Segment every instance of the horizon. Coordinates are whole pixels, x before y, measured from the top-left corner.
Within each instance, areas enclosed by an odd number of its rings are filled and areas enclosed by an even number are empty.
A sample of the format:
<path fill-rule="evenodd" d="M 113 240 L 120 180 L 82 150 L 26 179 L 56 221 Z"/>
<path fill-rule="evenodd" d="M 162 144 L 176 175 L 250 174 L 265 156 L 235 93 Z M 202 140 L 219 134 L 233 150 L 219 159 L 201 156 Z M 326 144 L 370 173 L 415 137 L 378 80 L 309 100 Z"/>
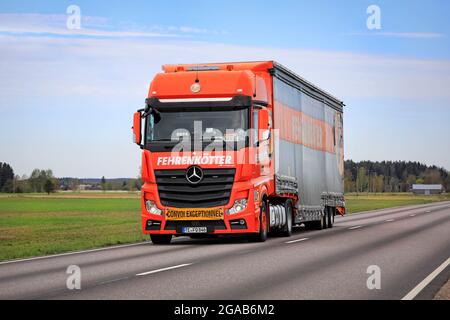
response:
<path fill-rule="evenodd" d="M 435 168 L 439 170 L 441 169 L 444 170 L 450 174 L 450 172 L 447 168 L 434 165 L 433 164 L 429 165 L 421 162 L 408 160 L 398 160 L 394 161 L 388 160 L 375 161 L 367 160 L 355 161 L 352 159 L 344 159 L 344 166 L 347 161 L 352 161 L 357 164 L 364 162 L 371 162 L 377 164 L 384 162 L 400 163 L 404 162 L 405 163 L 415 163 L 426 166 L 429 168 Z M 55 176 L 56 179 L 66 179 L 89 180 L 100 180 L 104 177 L 107 181 L 110 180 L 121 180 L 138 179 L 138 177 L 125 177 L 127 176 L 120 177 L 95 176 L 87 177 L 65 176 Z M 20 180 L 28 179 L 30 175 L 27 174 L 19 176 Z M 34 169 L 47 170 L 52 168 L 36 168 Z"/>

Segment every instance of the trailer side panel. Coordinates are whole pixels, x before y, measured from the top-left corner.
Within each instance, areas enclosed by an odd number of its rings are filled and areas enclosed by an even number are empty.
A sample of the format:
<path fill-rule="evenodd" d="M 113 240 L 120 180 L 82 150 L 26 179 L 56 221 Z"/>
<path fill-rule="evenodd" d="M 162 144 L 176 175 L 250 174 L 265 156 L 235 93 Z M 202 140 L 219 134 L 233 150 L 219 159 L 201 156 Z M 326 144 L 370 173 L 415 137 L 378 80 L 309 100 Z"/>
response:
<path fill-rule="evenodd" d="M 274 93 L 274 111 L 275 129 L 279 130 L 279 136 L 277 148 L 278 152 L 276 167 L 276 173 L 297 178 L 299 193 L 299 206 L 320 209 L 323 204 L 323 197 L 329 195 L 343 195 L 343 134 L 342 111 L 343 104 L 322 92 L 308 88 L 308 83 L 303 84 L 302 79 L 282 71 L 275 70 L 273 79 Z"/>

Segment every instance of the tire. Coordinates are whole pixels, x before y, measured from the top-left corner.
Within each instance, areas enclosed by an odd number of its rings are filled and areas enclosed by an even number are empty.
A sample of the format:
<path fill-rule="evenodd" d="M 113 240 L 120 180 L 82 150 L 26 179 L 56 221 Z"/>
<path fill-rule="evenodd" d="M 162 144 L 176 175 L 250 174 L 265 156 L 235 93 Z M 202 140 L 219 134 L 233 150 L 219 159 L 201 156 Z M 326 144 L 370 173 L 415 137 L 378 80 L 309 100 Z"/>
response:
<path fill-rule="evenodd" d="M 334 210 L 336 210 L 332 207 L 328 207 L 327 214 L 327 228 L 333 228 L 334 220 Z"/>
<path fill-rule="evenodd" d="M 310 222 L 312 221 L 308 222 L 304 222 L 305 229 L 307 230 L 311 230 L 315 229 L 314 222 Z"/>
<path fill-rule="evenodd" d="M 172 239 L 172 235 L 150 235 L 151 240 L 153 244 L 160 245 L 170 244 L 170 243 Z"/>
<path fill-rule="evenodd" d="M 266 201 L 263 201 L 260 212 L 260 228 L 259 232 L 255 235 L 253 236 L 253 240 L 256 242 L 264 242 L 267 240 L 268 234 L 268 222 L 267 205 Z"/>
<path fill-rule="evenodd" d="M 317 230 L 321 230 L 326 229 L 327 225 L 327 213 L 326 211 L 324 215 L 321 220 L 315 221 L 313 223 L 314 229 Z"/>
<path fill-rule="evenodd" d="M 286 224 L 280 233 L 280 236 L 285 237 L 289 237 L 292 235 L 292 231 L 293 221 L 292 222 L 293 214 L 293 209 L 292 200 L 288 199 L 290 200 L 286 200 L 284 204 L 286 216 Z"/>
<path fill-rule="evenodd" d="M 335 221 L 335 217 L 337 213 L 337 209 L 338 208 L 334 207 L 332 213 L 332 222 L 334 226 Z"/>
<path fill-rule="evenodd" d="M 313 221 L 304 222 L 305 228 L 307 230 L 322 230 L 327 228 L 327 208 L 325 208 L 323 217 L 319 220 Z"/>

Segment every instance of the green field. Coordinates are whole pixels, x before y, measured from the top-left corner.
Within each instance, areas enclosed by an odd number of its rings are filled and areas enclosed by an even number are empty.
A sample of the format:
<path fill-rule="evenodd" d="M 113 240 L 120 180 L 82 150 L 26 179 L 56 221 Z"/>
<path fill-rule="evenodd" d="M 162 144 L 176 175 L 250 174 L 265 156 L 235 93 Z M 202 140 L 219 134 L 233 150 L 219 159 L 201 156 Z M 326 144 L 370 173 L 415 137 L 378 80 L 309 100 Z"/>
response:
<path fill-rule="evenodd" d="M 141 234 L 139 194 L 135 193 L 59 193 L 48 196 L 40 194 L 14 195 L 0 194 L 0 261 L 26 257 L 52 254 L 64 252 L 140 241 L 149 239 Z M 407 194 L 359 195 L 346 195 L 348 213 L 350 213 L 415 204 L 424 204 L 436 201 L 450 200 L 450 195 L 426 197 Z"/>
<path fill-rule="evenodd" d="M 348 194 L 345 196 L 347 213 L 352 214 L 367 211 L 388 208 L 412 205 L 428 204 L 429 203 L 441 201 L 450 200 L 450 194 L 428 196 L 414 195 L 407 193 L 374 194 Z"/>
<path fill-rule="evenodd" d="M 35 195 L 10 197 L 0 196 L 0 260 L 6 260 L 18 258 L 51 254 L 139 241 L 146 239 L 141 233 L 140 224 L 140 206 L 139 197 L 134 194 L 125 195 L 102 193 L 98 194 L 76 194 L 43 196 Z"/>

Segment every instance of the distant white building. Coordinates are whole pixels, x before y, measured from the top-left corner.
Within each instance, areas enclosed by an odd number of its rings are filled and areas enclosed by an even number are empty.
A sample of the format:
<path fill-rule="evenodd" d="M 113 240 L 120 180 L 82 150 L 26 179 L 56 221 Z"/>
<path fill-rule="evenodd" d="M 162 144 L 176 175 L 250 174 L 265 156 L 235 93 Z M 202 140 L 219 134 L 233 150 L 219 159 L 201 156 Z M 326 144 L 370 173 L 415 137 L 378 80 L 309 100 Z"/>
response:
<path fill-rule="evenodd" d="M 84 191 L 88 190 L 92 188 L 92 185 L 88 184 L 81 184 L 78 186 L 78 190 L 80 191 Z"/>
<path fill-rule="evenodd" d="M 440 194 L 444 192 L 444 189 L 442 185 L 436 184 L 414 184 L 412 187 L 411 191 L 415 194 L 429 195 L 436 194 Z"/>

